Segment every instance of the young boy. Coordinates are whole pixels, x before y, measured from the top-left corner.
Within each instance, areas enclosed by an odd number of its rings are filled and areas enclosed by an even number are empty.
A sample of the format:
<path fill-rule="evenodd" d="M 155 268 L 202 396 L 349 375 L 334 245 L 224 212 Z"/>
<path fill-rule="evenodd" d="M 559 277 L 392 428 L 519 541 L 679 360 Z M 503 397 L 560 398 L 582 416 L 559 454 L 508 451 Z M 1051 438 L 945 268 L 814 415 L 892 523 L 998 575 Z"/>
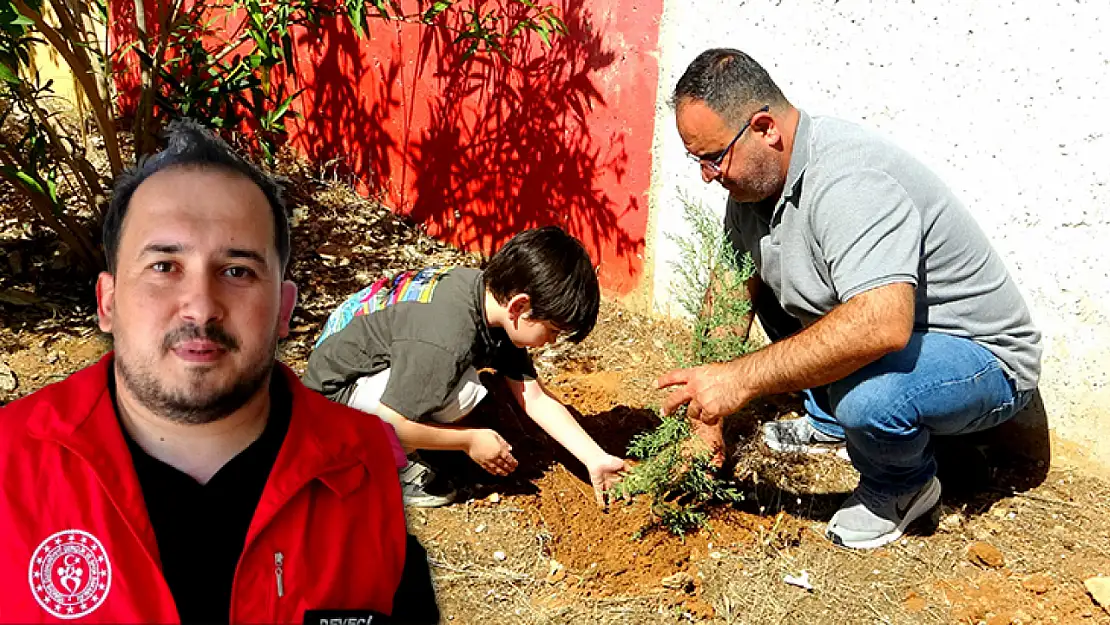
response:
<path fill-rule="evenodd" d="M 347 299 L 330 317 L 308 363 L 304 382 L 332 399 L 377 416 L 392 425 L 406 452 L 423 449 L 464 451 L 490 474 L 506 475 L 518 466 L 510 447 L 496 431 L 454 425 L 487 395 L 476 370 L 491 367 L 506 377 L 517 402 L 534 421 L 587 467 L 599 505 L 605 504 L 605 494 L 625 470 L 624 460 L 605 453 L 540 382 L 525 347 L 542 347 L 566 332 L 570 341 L 582 341 L 596 324 L 600 297 L 597 279 L 586 251 L 578 241 L 555 226 L 520 232 L 494 255 L 485 270 L 436 267 L 404 272 L 377 282 Z M 401 473 L 405 505 L 434 508 L 452 502 L 455 492 L 437 496 L 425 489 L 434 476 L 414 453 Z"/>

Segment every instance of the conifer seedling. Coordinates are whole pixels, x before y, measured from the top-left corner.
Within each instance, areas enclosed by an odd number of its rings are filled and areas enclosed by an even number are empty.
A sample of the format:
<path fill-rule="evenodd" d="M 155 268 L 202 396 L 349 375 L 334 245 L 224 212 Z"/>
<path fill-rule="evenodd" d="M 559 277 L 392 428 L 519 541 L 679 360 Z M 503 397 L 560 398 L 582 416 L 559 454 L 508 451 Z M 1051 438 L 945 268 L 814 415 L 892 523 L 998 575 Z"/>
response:
<path fill-rule="evenodd" d="M 745 296 L 744 283 L 755 273 L 750 257 L 738 260 L 716 216 L 701 204 L 683 198 L 683 216 L 691 228 L 690 236 L 670 236 L 679 249 L 678 259 L 672 263 L 676 278 L 675 298 L 691 318 L 691 331 L 686 345 L 669 345 L 671 355 L 683 367 L 732 360 L 752 350 L 744 333 L 733 330 L 744 326 L 751 307 Z M 709 505 L 716 503 L 734 503 L 743 499 L 743 494 L 731 480 L 721 479 L 712 463 L 710 450 L 693 434 L 683 408 L 675 414 L 665 417 L 656 429 L 637 435 L 630 443 L 627 455 L 639 461 L 615 489 L 617 496 L 645 495 L 651 498 L 652 517 L 638 534 L 658 526 L 678 535 L 700 528 L 707 523 Z"/>

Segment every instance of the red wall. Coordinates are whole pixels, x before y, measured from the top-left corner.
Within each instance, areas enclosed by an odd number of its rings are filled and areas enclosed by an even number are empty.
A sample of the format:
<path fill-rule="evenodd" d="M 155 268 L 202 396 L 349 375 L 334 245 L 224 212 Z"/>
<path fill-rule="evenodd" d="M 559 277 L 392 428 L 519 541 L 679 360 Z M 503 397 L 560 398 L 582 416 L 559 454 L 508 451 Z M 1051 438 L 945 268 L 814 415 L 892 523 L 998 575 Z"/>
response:
<path fill-rule="evenodd" d="M 445 29 L 385 22 L 371 17 L 369 38 L 361 40 L 335 20 L 299 35 L 293 81 L 304 91 L 294 107 L 303 117 L 290 123 L 292 145 L 311 159 L 355 178 L 363 192 L 380 193 L 388 206 L 425 225 L 431 235 L 487 254 L 523 228 L 557 223 L 583 240 L 598 264 L 602 286 L 623 294 L 636 287 L 643 269 L 657 76 L 657 42 L 662 0 L 547 0 L 558 7 L 570 35 L 553 38 L 550 49 L 534 34 L 510 48 L 507 59 L 492 53 L 463 58 L 466 43 L 453 44 L 454 33 Z M 121 18 L 130 2 L 112 1 Z M 416 2 L 405 2 L 406 8 L 420 10 Z M 502 0 L 506 6 L 519 7 L 519 2 Z"/>
<path fill-rule="evenodd" d="M 382 188 L 387 205 L 426 225 L 430 234 L 465 248 L 490 252 L 521 228 L 558 223 L 583 240 L 596 261 L 603 286 L 622 294 L 634 288 L 642 272 L 658 65 L 655 56 L 662 0 L 615 0 L 587 3 L 582 0 L 556 0 L 570 31 L 547 48 L 533 35 L 505 60 L 491 53 L 462 60 L 465 44 L 453 44 L 443 30 L 409 25 L 395 26 L 371 20 L 371 39 L 361 41 L 333 23 L 303 37 L 297 75 L 306 90 L 299 102 L 304 119 L 294 125 L 293 144 L 319 163 L 335 158 L 370 189 Z"/>

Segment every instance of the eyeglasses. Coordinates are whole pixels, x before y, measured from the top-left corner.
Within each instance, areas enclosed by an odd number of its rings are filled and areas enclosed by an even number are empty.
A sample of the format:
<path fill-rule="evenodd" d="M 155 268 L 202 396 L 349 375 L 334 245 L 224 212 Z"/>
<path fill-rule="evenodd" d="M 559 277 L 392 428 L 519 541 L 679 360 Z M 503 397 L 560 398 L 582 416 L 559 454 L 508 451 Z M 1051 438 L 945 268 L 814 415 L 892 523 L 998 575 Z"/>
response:
<path fill-rule="evenodd" d="M 720 166 L 723 161 L 734 145 L 750 126 L 755 116 L 761 113 L 769 111 L 769 105 L 764 105 L 753 114 L 737 133 L 724 149 L 718 152 L 701 155 L 688 154 L 689 158 L 698 163 L 704 173 L 713 178 L 720 175 L 722 172 Z"/>

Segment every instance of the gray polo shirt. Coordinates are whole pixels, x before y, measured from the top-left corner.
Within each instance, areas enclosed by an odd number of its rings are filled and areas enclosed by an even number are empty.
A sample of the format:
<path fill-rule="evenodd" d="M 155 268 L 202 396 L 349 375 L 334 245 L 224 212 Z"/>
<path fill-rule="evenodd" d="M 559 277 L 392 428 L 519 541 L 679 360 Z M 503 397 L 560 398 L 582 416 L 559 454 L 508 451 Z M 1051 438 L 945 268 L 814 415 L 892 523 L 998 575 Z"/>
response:
<path fill-rule="evenodd" d="M 1032 322 L 1029 311 L 1007 269 L 967 209 L 935 174 L 912 156 L 880 136 L 850 122 L 826 117 L 811 117 L 801 111 L 784 192 L 759 204 L 728 201 L 724 224 L 734 249 L 741 254 L 750 250 L 760 277 L 772 290 L 785 311 L 809 326 L 836 306 L 869 289 L 902 281 L 916 286 L 915 330 L 945 333 L 974 340 L 995 354 L 1019 391 L 1035 388 L 1040 374 L 1041 335 Z"/>

